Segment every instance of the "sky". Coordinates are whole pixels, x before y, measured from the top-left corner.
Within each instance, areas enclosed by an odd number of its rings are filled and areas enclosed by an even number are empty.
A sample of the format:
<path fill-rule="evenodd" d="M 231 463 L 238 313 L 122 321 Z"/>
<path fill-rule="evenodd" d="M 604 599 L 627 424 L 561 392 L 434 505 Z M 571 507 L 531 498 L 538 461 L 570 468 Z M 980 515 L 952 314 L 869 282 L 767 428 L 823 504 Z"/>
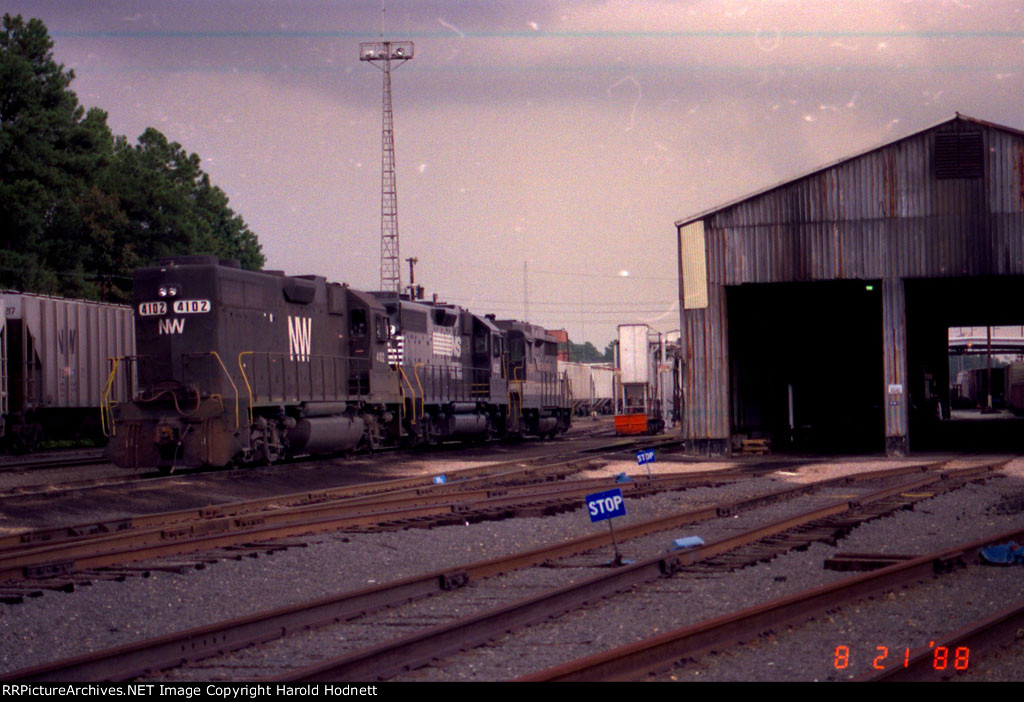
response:
<path fill-rule="evenodd" d="M 134 141 L 150 125 L 202 158 L 204 169 L 260 239 L 269 269 L 319 275 L 363 289 L 379 288 L 382 71 L 359 58 L 359 43 L 385 39 L 415 42 L 415 57 L 392 71 L 398 214 L 403 283 L 409 283 L 405 258 L 416 256 L 415 281 L 442 299 L 503 318 L 524 318 L 603 349 L 621 324 L 644 323 L 663 333 L 679 328 L 675 221 L 935 124 L 958 113 L 1024 130 L 1024 7 L 1000 0 L 765 0 L 754 2 L 723 0 L 386 0 L 322 0 L 5 0 L 3 12 L 43 19 L 55 41 L 54 56 L 77 76 L 71 86 L 84 106 L 103 108 L 113 131 Z"/>

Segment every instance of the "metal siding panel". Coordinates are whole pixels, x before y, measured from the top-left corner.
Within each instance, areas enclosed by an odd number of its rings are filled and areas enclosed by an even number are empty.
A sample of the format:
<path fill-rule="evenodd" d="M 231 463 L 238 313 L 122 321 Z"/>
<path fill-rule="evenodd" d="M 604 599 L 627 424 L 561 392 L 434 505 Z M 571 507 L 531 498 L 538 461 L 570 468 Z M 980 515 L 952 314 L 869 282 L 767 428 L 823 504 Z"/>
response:
<path fill-rule="evenodd" d="M 885 387 L 882 389 L 885 397 L 885 435 L 887 440 L 900 440 L 905 446 L 908 436 L 908 408 L 909 390 L 907 380 L 906 355 L 906 327 L 904 282 L 898 279 L 883 279 L 882 284 L 883 310 L 883 367 Z M 903 390 L 897 395 L 889 393 L 890 386 L 899 386 Z"/>
<path fill-rule="evenodd" d="M 685 307 L 692 309 L 707 307 L 707 286 L 708 282 L 707 265 L 707 259 L 704 224 L 702 219 L 678 229 L 680 255 L 683 274 L 684 296 Z"/>
<path fill-rule="evenodd" d="M 832 279 L 895 277 L 901 278 L 1024 273 L 1020 231 L 997 224 L 996 213 L 1024 211 L 1024 137 L 991 128 L 972 126 L 984 130 L 987 147 L 986 178 L 937 180 L 932 173 L 932 153 L 935 131 L 953 127 L 941 126 L 782 186 L 706 216 L 706 230 L 724 232 L 729 260 L 722 279 L 709 275 L 709 281 L 730 284 Z"/>
<path fill-rule="evenodd" d="M 686 325 L 685 350 L 687 362 L 684 385 L 686 405 L 685 409 L 684 440 L 729 439 L 729 392 L 725 290 L 724 286 L 713 286 L 709 292 L 709 306 L 701 310 L 689 310 L 685 312 Z"/>

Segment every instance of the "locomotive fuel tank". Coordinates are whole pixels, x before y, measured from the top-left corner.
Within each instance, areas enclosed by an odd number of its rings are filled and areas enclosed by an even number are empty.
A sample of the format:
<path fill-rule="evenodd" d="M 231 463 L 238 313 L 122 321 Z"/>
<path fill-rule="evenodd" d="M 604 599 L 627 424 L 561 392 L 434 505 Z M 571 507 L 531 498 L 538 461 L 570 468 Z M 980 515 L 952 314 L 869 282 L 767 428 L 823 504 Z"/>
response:
<path fill-rule="evenodd" d="M 341 415 L 299 419 L 294 427 L 286 433 L 290 449 L 297 453 L 317 454 L 351 450 L 359 444 L 365 430 L 365 423 L 362 418 Z"/>

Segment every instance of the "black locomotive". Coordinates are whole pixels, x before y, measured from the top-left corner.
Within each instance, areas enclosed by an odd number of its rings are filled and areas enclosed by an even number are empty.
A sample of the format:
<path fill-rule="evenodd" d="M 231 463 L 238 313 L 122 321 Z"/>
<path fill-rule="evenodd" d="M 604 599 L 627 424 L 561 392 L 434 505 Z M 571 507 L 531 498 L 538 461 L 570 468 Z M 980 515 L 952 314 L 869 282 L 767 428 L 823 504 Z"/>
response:
<path fill-rule="evenodd" d="M 112 432 L 107 454 L 116 465 L 130 467 L 222 466 L 234 463 L 271 462 L 283 457 L 447 440 L 533 435 L 550 437 L 569 428 L 571 403 L 566 380 L 557 373 L 557 341 L 536 325 L 474 314 L 458 306 L 413 300 L 392 294 L 361 292 L 318 276 L 286 276 L 281 272 L 241 270 L 236 263 L 207 255 L 162 259 L 157 266 L 136 271 L 134 283 L 137 355 L 117 360 L 109 383 L 127 377 L 133 385 L 133 402 L 102 407 Z"/>

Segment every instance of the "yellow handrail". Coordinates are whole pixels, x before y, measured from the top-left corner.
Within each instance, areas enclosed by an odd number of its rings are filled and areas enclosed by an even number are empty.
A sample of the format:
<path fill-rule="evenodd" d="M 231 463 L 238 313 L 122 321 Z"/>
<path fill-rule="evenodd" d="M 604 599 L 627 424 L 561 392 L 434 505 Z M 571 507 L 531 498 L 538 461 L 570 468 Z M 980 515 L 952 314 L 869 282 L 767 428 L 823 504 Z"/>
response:
<path fill-rule="evenodd" d="M 113 362 L 113 367 L 108 377 L 101 402 L 101 429 L 104 435 L 108 437 L 112 437 L 116 434 L 113 422 L 112 413 L 113 406 L 110 403 L 109 398 L 120 363 L 124 357 L 113 358 L 111 357 L 107 360 Z M 108 431 L 108 414 L 110 414 L 109 421 L 109 434 Z"/>
<path fill-rule="evenodd" d="M 424 362 L 420 362 L 414 365 L 414 376 L 417 382 L 417 385 L 420 391 L 421 408 L 420 416 L 421 420 L 425 413 L 425 394 L 419 376 L 418 369 L 426 364 Z"/>
<path fill-rule="evenodd" d="M 244 351 L 239 353 L 238 358 L 238 363 L 242 377 L 245 382 L 248 394 L 248 417 L 250 425 L 253 423 L 253 396 L 251 386 L 247 378 L 242 361 L 242 357 L 245 355 L 254 355 L 256 351 Z"/>
<path fill-rule="evenodd" d="M 234 391 L 235 401 L 235 413 L 236 429 L 240 427 L 238 405 L 238 392 L 237 387 L 226 368 L 218 353 L 215 351 L 210 351 L 209 354 L 215 357 L 225 374 Z"/>
<path fill-rule="evenodd" d="M 509 382 L 510 387 L 514 383 L 518 385 L 518 393 L 519 405 L 518 410 L 515 409 L 511 394 L 511 387 L 509 390 L 509 410 L 511 415 L 514 412 L 517 418 L 516 424 L 519 425 L 521 421 L 524 386 L 524 380 L 518 379 L 517 378 L 520 368 L 517 366 L 513 368 L 512 377 Z"/>
<path fill-rule="evenodd" d="M 416 422 L 415 406 L 415 402 L 416 396 L 415 391 L 408 379 L 404 371 L 404 369 L 400 364 L 398 367 L 402 378 L 408 386 L 410 392 L 412 396 L 412 421 Z"/>
<path fill-rule="evenodd" d="M 399 365 L 392 366 L 392 371 L 398 373 L 400 379 L 399 386 L 400 399 L 399 410 L 400 425 L 404 425 L 405 401 L 406 398 L 405 393 L 405 388 L 401 381 L 402 379 L 402 373 Z"/>

